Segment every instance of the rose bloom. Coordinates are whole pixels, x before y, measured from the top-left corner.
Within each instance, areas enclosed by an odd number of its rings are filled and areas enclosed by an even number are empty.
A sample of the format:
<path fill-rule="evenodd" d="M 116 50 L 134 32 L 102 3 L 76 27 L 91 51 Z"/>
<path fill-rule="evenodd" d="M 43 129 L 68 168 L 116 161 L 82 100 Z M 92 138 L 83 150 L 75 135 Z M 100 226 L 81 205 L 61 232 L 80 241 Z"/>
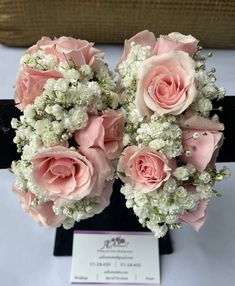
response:
<path fill-rule="evenodd" d="M 181 114 L 194 101 L 197 92 L 194 80 L 195 76 L 195 62 L 190 58 L 188 54 L 184 52 L 176 51 L 157 56 L 153 56 L 143 61 L 137 73 L 137 93 L 136 91 L 137 108 L 142 115 L 151 116 L 155 112 L 160 115 L 166 114 L 177 115 Z"/>
<path fill-rule="evenodd" d="M 164 54 L 162 53 L 167 53 L 173 51 L 183 51 L 189 54 L 190 57 L 193 57 L 197 50 L 198 43 L 199 41 L 191 35 L 184 35 L 180 33 L 176 32 L 171 33 L 167 35 L 162 35 L 156 40 L 155 36 L 151 31 L 145 30 L 138 33 L 134 36 L 124 42 L 124 48 L 123 53 L 119 62 L 119 64 L 127 59 L 127 57 L 131 49 L 131 43 L 134 42 L 139 45 L 143 47 L 148 46 L 150 47 L 150 56 Z"/>
<path fill-rule="evenodd" d="M 122 149 L 122 143 L 124 124 L 125 124 L 124 119 L 121 115 L 114 111 L 106 111 L 103 115 L 99 116 L 95 115 L 90 115 L 87 126 L 83 129 L 76 131 L 74 136 L 76 141 L 80 146 L 87 147 L 94 147 L 101 148 L 105 153 L 108 159 L 115 159 L 120 153 Z"/>
<path fill-rule="evenodd" d="M 71 204 L 88 196 L 91 197 L 98 197 L 102 202 L 102 196 L 107 196 L 105 186 L 106 188 L 106 178 L 111 174 L 111 169 L 106 159 L 103 151 L 97 148 L 89 148 L 81 147 L 78 151 L 74 151 L 62 146 L 55 146 L 44 150 L 43 150 L 36 154 L 32 159 L 32 176 L 33 180 L 37 185 L 42 194 L 51 200 L 55 202 L 55 205 L 63 206 Z"/>
<path fill-rule="evenodd" d="M 93 44 L 85 40 L 76 39 L 69 37 L 64 36 L 57 39 L 53 40 L 47 37 L 42 37 L 37 43 L 25 52 L 30 54 L 34 53 L 38 50 L 42 50 L 45 54 L 49 54 L 53 56 L 60 62 L 68 61 L 75 65 L 77 69 L 83 65 L 92 65 L 96 57 L 100 57 L 103 56 L 103 52 L 94 48 L 93 49 Z"/>
<path fill-rule="evenodd" d="M 60 73 L 54 70 L 50 70 L 46 71 L 33 69 L 23 66 L 22 66 L 19 71 L 16 84 L 15 93 L 15 100 L 17 104 L 18 102 L 17 107 L 21 110 L 23 110 L 27 104 L 33 104 L 34 101 L 36 97 L 41 95 L 43 90 L 43 88 L 46 82 L 49 78 L 56 79 L 63 77 Z"/>
<path fill-rule="evenodd" d="M 183 145 L 185 152 L 190 151 L 192 155 L 187 157 L 185 153 L 179 158 L 185 163 L 190 163 L 200 171 L 204 170 L 209 166 L 214 166 L 220 148 L 223 142 L 223 133 L 221 132 L 224 128 L 223 124 L 214 122 L 208 119 L 197 116 L 193 116 L 193 117 L 186 119 L 181 122 L 181 126 L 183 129 Z M 198 138 L 194 140 L 195 136 L 195 132 Z"/>
<path fill-rule="evenodd" d="M 125 149 L 122 154 L 118 163 L 117 169 L 119 174 L 122 181 L 126 183 L 132 183 L 137 192 L 147 193 L 155 190 L 159 188 L 162 184 L 164 182 L 168 180 L 171 174 L 174 163 L 174 160 L 169 161 L 165 156 L 155 151 L 148 147 L 139 148 L 136 146 L 130 146 Z"/>
<path fill-rule="evenodd" d="M 34 220 L 38 223 L 42 224 L 45 227 L 59 227 L 63 222 L 65 218 L 65 216 L 61 214 L 56 216 L 52 209 L 53 203 L 51 200 L 42 204 L 36 206 L 32 206 L 31 204 L 35 197 L 36 196 L 29 191 L 24 191 L 20 190 L 15 187 L 14 186 L 13 190 L 16 194 L 19 201 L 23 210 Z"/>
<path fill-rule="evenodd" d="M 176 32 L 174 32 L 167 35 L 161 35 L 157 42 L 157 43 L 153 52 L 154 55 L 159 55 L 165 53 L 167 53 L 173 51 L 183 51 L 189 54 L 190 57 L 194 57 L 193 56 L 197 51 L 198 44 L 199 42 L 197 39 L 190 35 L 184 35 L 180 33 Z"/>

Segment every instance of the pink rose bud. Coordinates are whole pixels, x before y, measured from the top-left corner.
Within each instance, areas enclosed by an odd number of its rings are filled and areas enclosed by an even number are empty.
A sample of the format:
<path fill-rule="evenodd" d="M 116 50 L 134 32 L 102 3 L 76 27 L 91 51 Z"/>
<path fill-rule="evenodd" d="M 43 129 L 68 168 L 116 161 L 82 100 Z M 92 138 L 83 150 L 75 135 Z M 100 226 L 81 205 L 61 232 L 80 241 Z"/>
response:
<path fill-rule="evenodd" d="M 182 51 L 188 53 L 190 57 L 193 57 L 197 50 L 198 44 L 199 41 L 197 39 L 190 35 L 184 35 L 180 33 L 176 32 L 174 32 L 167 35 L 161 35 L 153 52 L 153 54 L 158 55 L 165 53 L 167 53 L 173 51 Z"/>
<path fill-rule="evenodd" d="M 55 57 L 59 63 L 60 62 L 69 61 L 70 63 L 75 65 L 77 69 L 83 65 L 92 65 L 96 57 L 100 57 L 104 55 L 104 53 L 97 49 L 93 48 L 93 44 L 85 40 L 76 39 L 69 37 L 64 36 L 57 39 L 53 40 L 47 37 L 42 37 L 42 39 L 37 42 L 37 44 L 27 50 L 26 53 L 32 54 L 38 50 L 43 50 L 45 54 L 49 54 Z"/>
<path fill-rule="evenodd" d="M 70 61 L 75 64 L 76 67 L 78 68 L 85 64 L 90 65 L 92 65 L 96 57 L 100 57 L 104 55 L 104 53 L 94 48 L 93 47 L 93 43 L 89 43 L 88 41 L 84 40 L 76 39 L 68 37 L 61 37 L 59 38 L 54 41 L 59 61 L 63 61 L 65 60 L 63 55 L 65 55 L 68 61 Z"/>
<path fill-rule="evenodd" d="M 117 158 L 120 153 L 122 149 L 122 143 L 124 124 L 125 124 L 124 119 L 121 115 L 114 111 L 106 111 L 103 115 L 99 116 L 95 115 L 90 115 L 87 126 L 83 129 L 75 132 L 75 141 L 81 146 L 89 148 L 90 147 L 94 147 L 101 148 L 105 153 L 108 159 L 113 159 Z"/>

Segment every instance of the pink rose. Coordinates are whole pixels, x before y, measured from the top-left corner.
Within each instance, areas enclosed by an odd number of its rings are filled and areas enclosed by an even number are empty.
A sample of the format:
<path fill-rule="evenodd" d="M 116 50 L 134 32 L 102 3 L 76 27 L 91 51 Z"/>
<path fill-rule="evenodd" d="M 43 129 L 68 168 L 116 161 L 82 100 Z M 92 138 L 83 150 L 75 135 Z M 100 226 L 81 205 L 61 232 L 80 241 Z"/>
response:
<path fill-rule="evenodd" d="M 46 37 L 44 36 L 34 45 L 27 49 L 25 53 L 26 54 L 32 55 L 32 54 L 37 52 L 39 50 L 43 51 L 47 54 L 54 54 L 55 46 L 54 40 L 50 39 L 52 38 Z"/>
<path fill-rule="evenodd" d="M 81 146 L 89 148 L 90 147 L 97 147 L 102 149 L 105 153 L 108 159 L 115 159 L 120 153 L 122 149 L 122 143 L 124 124 L 125 124 L 124 119 L 121 115 L 114 111 L 106 111 L 102 116 L 92 115 L 90 116 L 86 128 L 79 130 L 75 132 L 75 141 Z"/>
<path fill-rule="evenodd" d="M 134 36 L 128 40 L 125 40 L 123 53 L 120 60 L 118 64 L 126 60 L 129 53 L 131 49 L 131 43 L 134 42 L 142 46 L 142 47 L 146 46 L 150 46 L 150 56 L 164 54 L 162 53 L 167 53 L 173 51 L 183 51 L 189 54 L 190 57 L 194 57 L 193 56 L 197 50 L 198 43 L 199 41 L 191 35 L 184 35 L 180 33 L 176 32 L 171 33 L 167 35 L 161 35 L 156 41 L 155 35 L 147 30 L 138 33 Z"/>
<path fill-rule="evenodd" d="M 15 93 L 15 100 L 17 104 L 18 102 L 17 107 L 21 110 L 23 110 L 27 104 L 33 104 L 34 101 L 36 97 L 41 95 L 43 90 L 43 88 L 46 82 L 49 78 L 57 79 L 62 77 L 62 76 L 59 72 L 52 70 L 45 71 L 33 69 L 26 67 L 21 67 L 19 71 L 19 72 L 16 84 Z"/>
<path fill-rule="evenodd" d="M 23 210 L 33 219 L 38 223 L 39 223 L 46 227 L 59 227 L 63 222 L 66 216 L 62 215 L 55 215 L 52 208 L 54 202 L 50 201 L 36 206 L 32 206 L 31 203 L 34 199 L 35 197 L 36 196 L 29 191 L 24 191 L 20 190 L 15 187 L 14 186 L 13 190 L 16 194 L 19 201 Z"/>
<path fill-rule="evenodd" d="M 85 40 L 76 39 L 69 37 L 64 37 L 64 36 L 57 39 L 53 40 L 47 37 L 42 37 L 42 39 L 38 41 L 36 45 L 27 50 L 26 52 L 31 54 L 39 50 L 43 50 L 47 54 L 53 55 L 59 62 L 68 61 L 75 65 L 78 68 L 86 64 L 91 66 L 96 57 L 100 57 L 104 55 L 100 50 L 93 48 L 93 44 Z"/>
<path fill-rule="evenodd" d="M 195 209 L 188 212 L 186 212 L 180 215 L 180 222 L 185 223 L 186 223 L 192 226 L 194 230 L 199 231 L 199 230 L 203 225 L 205 223 L 206 217 L 205 211 L 207 207 L 208 203 L 208 200 L 203 200 L 199 202 L 197 207 Z"/>
<path fill-rule="evenodd" d="M 195 98 L 197 93 L 194 80 L 195 76 L 195 62 L 184 52 L 178 51 L 151 57 L 145 60 L 141 65 L 137 73 L 137 91 L 136 95 L 137 101 L 137 108 L 141 114 L 149 116 L 155 112 L 160 115 L 167 114 L 178 115 L 188 108 Z"/>
<path fill-rule="evenodd" d="M 129 53 L 131 49 L 131 43 L 134 42 L 142 46 L 150 46 L 150 53 L 154 48 L 156 44 L 156 40 L 155 35 L 151 32 L 147 30 L 145 30 L 138 33 L 134 36 L 128 40 L 125 40 L 124 44 L 124 48 L 123 53 L 119 62 L 118 65 L 122 62 L 126 60 Z"/>
<path fill-rule="evenodd" d="M 184 163 L 189 163 L 193 165 L 200 171 L 205 170 L 209 165 L 214 166 L 219 149 L 221 147 L 223 140 L 223 133 L 218 131 L 223 131 L 223 124 L 214 122 L 208 119 L 198 116 L 194 116 L 182 122 L 183 132 L 183 146 L 185 151 L 191 151 L 191 156 L 186 156 L 185 152 L 180 158 Z M 198 138 L 194 140 L 195 136 L 195 132 Z"/>
<path fill-rule="evenodd" d="M 56 146 L 41 151 L 32 158 L 33 171 L 32 169 L 32 177 L 42 193 L 57 204 L 61 206 L 68 205 L 83 198 L 88 196 L 93 197 L 101 197 L 105 190 L 106 178 L 111 174 L 111 169 L 102 150 L 95 148 L 89 148 L 81 147 L 78 151 L 74 151 L 62 146 Z"/>
<path fill-rule="evenodd" d="M 174 32 L 167 35 L 161 35 L 153 52 L 153 54 L 158 55 L 165 53 L 167 53 L 173 51 L 183 51 L 189 54 L 190 57 L 193 57 L 197 50 L 198 44 L 199 41 L 191 35 L 187 35 L 187 36 L 177 32 Z"/>
<path fill-rule="evenodd" d="M 125 149 L 122 154 L 119 161 L 117 168 L 119 175 L 123 182 L 128 183 L 132 183 L 137 191 L 144 193 L 148 193 L 157 189 L 162 185 L 162 183 L 168 180 L 171 174 L 173 164 L 174 164 L 173 160 L 170 161 L 163 155 L 147 147 L 141 148 L 136 147 L 138 146 L 130 146 Z"/>

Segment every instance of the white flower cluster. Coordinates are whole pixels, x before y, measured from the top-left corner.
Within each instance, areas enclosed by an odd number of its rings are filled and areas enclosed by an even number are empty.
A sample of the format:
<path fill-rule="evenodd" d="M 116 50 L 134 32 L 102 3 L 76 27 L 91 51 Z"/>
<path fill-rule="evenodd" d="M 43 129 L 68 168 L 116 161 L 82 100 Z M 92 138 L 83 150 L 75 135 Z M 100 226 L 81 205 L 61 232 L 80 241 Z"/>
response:
<path fill-rule="evenodd" d="M 117 88 L 116 83 L 114 79 L 116 75 L 111 71 L 108 68 L 107 64 L 106 64 L 100 60 L 97 60 L 93 63 L 92 67 L 94 74 L 95 78 L 99 79 L 98 80 L 99 85 L 101 89 L 101 95 L 103 107 L 103 109 L 108 108 L 116 109 L 118 107 L 120 99 L 119 93 L 117 93 Z"/>
<path fill-rule="evenodd" d="M 136 107 L 135 101 L 136 85 L 136 75 L 139 67 L 143 60 L 147 59 L 150 54 L 150 47 L 148 46 L 143 47 L 140 45 L 133 42 L 131 44 L 131 49 L 125 60 L 121 62 L 118 66 L 118 70 L 120 77 L 120 84 L 122 89 L 125 89 L 122 93 L 122 106 L 121 111 L 123 115 L 126 119 L 126 131 L 124 136 L 124 140 L 123 142 L 125 146 L 131 142 L 131 143 L 135 142 L 135 132 L 139 126 L 140 122 L 142 122 L 144 118 L 139 112 Z"/>
<path fill-rule="evenodd" d="M 29 164 L 29 162 L 25 160 L 20 160 L 18 161 L 13 161 L 11 168 L 13 172 L 16 176 L 15 184 L 18 189 L 26 191 L 27 189 L 28 191 L 28 178 L 30 177 L 31 171 L 31 164 Z"/>
<path fill-rule="evenodd" d="M 119 64 L 118 69 L 121 78 L 122 84 L 125 88 L 134 88 L 132 87 L 135 83 L 136 81 L 136 75 L 139 67 L 143 60 L 147 59 L 149 57 L 150 53 L 150 48 L 151 47 L 147 46 L 142 47 L 142 46 L 133 42 L 131 44 L 131 50 L 129 54 L 128 55 L 126 60 Z"/>
<path fill-rule="evenodd" d="M 206 60 L 213 55 L 209 52 L 207 57 L 202 56 L 199 51 L 194 58 L 196 62 L 196 70 L 195 79 L 198 93 L 195 101 L 188 110 L 192 110 L 200 114 L 205 117 L 209 117 L 210 113 L 213 109 L 213 105 L 212 100 L 219 100 L 223 99 L 225 95 L 225 91 L 224 87 L 217 87 L 216 84 L 215 68 L 212 68 L 209 72 L 206 68 Z M 218 107 L 218 111 L 222 110 Z"/>
<path fill-rule="evenodd" d="M 188 165 L 176 168 L 171 178 L 159 189 L 148 193 L 143 193 L 137 192 L 131 184 L 127 183 L 121 188 L 121 192 L 124 194 L 126 201 L 126 206 L 129 208 L 133 208 L 134 213 L 138 216 L 140 222 L 144 227 L 148 227 L 157 237 L 161 237 L 165 235 L 169 227 L 171 229 L 176 229 L 181 228 L 180 215 L 194 209 L 201 200 L 207 200 L 215 196 L 220 196 L 220 194 L 213 190 L 214 183 L 223 179 L 229 175 L 229 170 L 225 167 L 217 173 L 215 169 L 208 171 L 199 172 L 191 165 Z M 191 192 L 189 186 L 191 186 Z"/>
<path fill-rule="evenodd" d="M 159 116 L 154 114 L 148 122 L 141 123 L 139 128 L 137 129 L 137 133 L 136 140 L 138 145 L 143 145 L 148 146 L 157 151 L 163 154 L 170 159 L 174 158 L 178 156 L 183 153 L 182 138 L 182 129 L 178 126 L 176 117 L 172 116 Z"/>
<path fill-rule="evenodd" d="M 146 194 L 136 192 L 136 191 L 130 184 L 126 184 L 122 187 L 121 192 L 125 195 L 126 201 L 126 205 L 128 208 L 132 207 L 135 214 L 139 217 L 139 221 L 144 227 L 148 227 L 157 237 L 161 237 L 165 235 L 168 229 L 167 224 L 174 228 L 180 227 L 179 220 L 179 215 L 187 209 L 190 209 L 196 206 L 195 205 L 196 201 L 193 193 L 188 193 L 184 187 L 178 185 L 176 180 L 170 178 L 164 186 L 164 187 Z"/>
<path fill-rule="evenodd" d="M 95 198 L 85 198 L 81 200 L 80 201 L 68 206 L 61 207 L 57 206 L 53 206 L 53 209 L 56 215 L 60 215 L 61 214 L 65 215 L 65 216 L 70 219 L 65 223 L 65 228 L 69 228 L 73 227 L 75 221 L 77 221 L 84 220 L 102 212 L 103 211 L 103 207 L 97 202 Z M 70 222 L 69 224 L 67 223 Z"/>
<path fill-rule="evenodd" d="M 54 57 L 52 55 L 48 54 L 48 55 L 43 52 L 44 51 L 38 50 L 37 52 L 30 54 L 27 53 L 22 56 L 20 60 L 20 64 L 25 64 L 26 66 L 40 70 L 49 70 L 55 67 L 56 66 L 56 62 Z"/>

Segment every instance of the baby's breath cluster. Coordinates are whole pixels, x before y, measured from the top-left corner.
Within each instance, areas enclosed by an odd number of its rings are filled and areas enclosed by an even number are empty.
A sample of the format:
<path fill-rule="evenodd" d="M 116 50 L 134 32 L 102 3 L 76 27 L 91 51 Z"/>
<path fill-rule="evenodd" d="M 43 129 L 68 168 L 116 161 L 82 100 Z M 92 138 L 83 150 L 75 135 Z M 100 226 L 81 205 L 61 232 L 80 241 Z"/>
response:
<path fill-rule="evenodd" d="M 165 235 L 168 229 L 178 229 L 182 227 L 182 221 L 180 221 L 181 215 L 195 209 L 202 200 L 207 200 L 221 195 L 213 189 L 214 183 L 223 179 L 229 176 L 229 170 L 224 166 L 218 173 L 215 169 L 199 172 L 191 165 L 187 165 L 185 166 L 176 168 L 171 178 L 160 188 L 148 193 L 141 193 L 136 190 L 133 185 L 127 183 L 121 188 L 121 192 L 124 194 L 126 201 L 126 206 L 129 208 L 133 208 L 134 213 L 138 216 L 140 222 L 144 227 L 148 227 L 157 237 L 161 237 Z"/>
<path fill-rule="evenodd" d="M 56 62 L 55 58 L 51 55 L 50 54 L 46 54 L 41 50 L 39 50 L 31 54 L 27 53 L 22 56 L 20 60 L 20 65 L 25 64 L 27 67 L 36 69 L 41 70 L 49 70 L 55 67 L 56 66 Z"/>
<path fill-rule="evenodd" d="M 192 110 L 202 115 L 202 116 L 209 117 L 210 113 L 213 109 L 213 101 L 216 100 L 218 101 L 224 98 L 225 94 L 225 87 L 216 87 L 216 69 L 214 68 L 208 71 L 206 67 L 206 62 L 211 56 L 212 58 L 212 53 L 210 53 L 206 56 L 202 56 L 200 49 L 194 57 L 196 64 L 196 69 L 195 80 L 197 88 L 197 96 L 195 101 L 189 110 Z M 218 107 L 218 111 L 222 111 L 222 107 Z"/>
<path fill-rule="evenodd" d="M 136 142 L 136 130 L 140 127 L 140 123 L 142 122 L 144 118 L 139 112 L 136 107 L 135 99 L 136 91 L 136 75 L 141 63 L 150 56 L 150 47 L 146 46 L 142 47 L 142 46 L 133 42 L 131 44 L 131 49 L 125 61 L 122 61 L 118 66 L 118 72 L 120 76 L 120 87 L 122 91 L 122 95 L 121 99 L 122 101 L 122 105 L 121 110 L 126 119 L 126 125 L 124 139 L 124 146 L 128 145 L 128 144 Z"/>
<path fill-rule="evenodd" d="M 150 46 L 144 46 L 144 47 L 132 41 L 131 46 L 131 50 L 127 57 L 125 61 L 121 62 L 118 66 L 118 71 L 120 75 L 122 83 L 122 85 L 126 88 L 134 90 L 136 82 L 136 75 L 139 67 L 142 62 L 150 56 Z"/>
<path fill-rule="evenodd" d="M 61 215 L 61 214 L 66 216 L 67 220 L 65 223 L 64 227 L 67 229 L 71 228 L 74 224 L 74 221 L 78 221 L 86 219 L 93 216 L 94 214 L 98 214 L 102 212 L 103 208 L 96 200 L 95 198 L 84 198 L 78 202 L 73 204 L 69 206 L 65 206 L 61 207 L 57 206 L 53 206 L 53 209 L 56 215 Z"/>
<path fill-rule="evenodd" d="M 136 140 L 138 145 L 148 146 L 157 151 L 163 154 L 170 159 L 174 158 L 178 156 L 183 153 L 182 138 L 182 131 L 177 122 L 177 118 L 173 116 L 159 116 L 155 114 L 151 116 L 150 121 L 141 123 L 139 128 L 137 129 L 137 133 Z"/>

